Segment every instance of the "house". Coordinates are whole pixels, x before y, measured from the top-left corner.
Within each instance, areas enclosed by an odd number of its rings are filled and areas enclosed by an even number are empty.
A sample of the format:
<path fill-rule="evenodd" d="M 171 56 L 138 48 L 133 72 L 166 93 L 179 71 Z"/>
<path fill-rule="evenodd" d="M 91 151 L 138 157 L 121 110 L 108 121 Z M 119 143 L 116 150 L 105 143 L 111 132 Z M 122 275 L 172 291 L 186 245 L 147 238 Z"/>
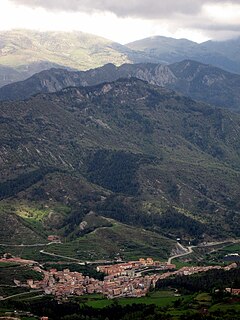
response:
<path fill-rule="evenodd" d="M 60 239 L 61 238 L 57 235 L 49 235 L 48 237 L 48 241 L 53 242 L 61 242 Z"/>
<path fill-rule="evenodd" d="M 231 293 L 233 295 L 240 295 L 240 289 L 229 288 L 225 288 L 225 291 Z"/>

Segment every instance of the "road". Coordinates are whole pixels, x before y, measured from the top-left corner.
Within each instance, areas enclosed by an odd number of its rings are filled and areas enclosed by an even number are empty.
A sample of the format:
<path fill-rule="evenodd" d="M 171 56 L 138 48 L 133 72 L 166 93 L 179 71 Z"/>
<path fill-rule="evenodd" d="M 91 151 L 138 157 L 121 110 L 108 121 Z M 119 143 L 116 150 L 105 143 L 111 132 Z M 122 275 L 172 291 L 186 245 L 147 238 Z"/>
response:
<path fill-rule="evenodd" d="M 106 260 L 88 261 L 82 261 L 78 259 L 67 256 L 60 255 L 48 252 L 44 250 L 40 250 L 40 253 L 50 256 L 54 257 L 58 257 L 64 259 L 70 260 L 76 262 L 80 265 L 85 265 L 104 264 L 109 264 L 116 263 L 116 261 L 114 260 Z M 123 262 L 125 261 L 120 261 Z"/>
<path fill-rule="evenodd" d="M 175 255 L 170 257 L 169 258 L 167 263 L 170 264 L 171 264 L 173 259 L 185 256 L 190 254 L 194 252 L 193 251 L 194 246 L 189 246 L 186 248 L 184 248 L 179 242 L 178 245 L 179 245 L 184 249 L 182 250 L 186 251 L 180 254 Z"/>
<path fill-rule="evenodd" d="M 40 253 L 43 254 L 54 257 L 57 257 L 73 261 L 79 263 L 81 265 L 85 265 L 85 262 L 83 262 L 78 259 L 66 256 L 56 254 L 44 251 L 45 250 L 40 250 Z"/>
<path fill-rule="evenodd" d="M 21 297 L 19 296 L 29 295 L 27 294 L 31 293 L 31 291 L 29 292 L 27 292 L 16 294 L 3 298 L 0 299 L 0 301 L 4 301 L 15 297 Z M 35 290 L 33 291 L 32 292 L 36 293 L 34 292 L 41 292 L 44 290 Z"/>
<path fill-rule="evenodd" d="M 182 250 L 182 253 L 169 257 L 167 263 L 170 264 L 172 263 L 172 260 L 178 258 L 189 255 L 189 254 L 193 253 L 193 248 L 198 248 L 209 247 L 223 244 L 228 243 L 239 243 L 240 239 L 228 239 L 228 240 L 212 242 L 204 243 L 200 244 L 196 246 L 191 246 L 185 247 L 181 244 L 179 242 L 177 243 L 178 247 Z M 52 253 L 42 250 L 40 250 L 40 253 L 50 256 L 55 257 L 61 258 L 76 262 L 80 264 L 81 265 L 90 264 L 94 264 L 97 262 L 91 261 L 84 261 L 84 262 L 78 259 L 66 256 L 56 254 Z M 63 244 L 60 242 L 49 242 L 44 244 L 37 243 L 39 244 L 22 244 L 18 245 L 4 244 L 0 244 L 0 246 L 13 247 L 34 247 L 49 246 L 53 244 Z M 111 263 L 111 261 L 105 261 L 104 263 L 109 262 L 107 263 Z"/>
<path fill-rule="evenodd" d="M 190 246 L 186 247 L 186 248 L 182 246 L 179 242 L 177 243 L 180 248 L 184 251 L 186 251 L 180 254 L 179 254 L 169 257 L 167 264 L 171 264 L 173 259 L 174 259 L 188 255 L 192 253 L 193 253 L 193 248 L 199 248 L 210 247 L 223 244 L 230 243 L 239 243 L 240 241 L 240 239 L 228 239 L 228 240 L 212 242 L 204 243 L 200 244 L 196 246 Z"/>
<path fill-rule="evenodd" d="M 54 244 L 61 244 L 61 242 L 55 241 L 57 242 L 52 241 L 54 242 L 50 242 L 42 244 L 39 243 L 35 244 L 18 244 L 20 245 L 14 244 L 4 244 L 0 243 L 0 246 L 11 247 L 37 247 L 48 246 Z"/>

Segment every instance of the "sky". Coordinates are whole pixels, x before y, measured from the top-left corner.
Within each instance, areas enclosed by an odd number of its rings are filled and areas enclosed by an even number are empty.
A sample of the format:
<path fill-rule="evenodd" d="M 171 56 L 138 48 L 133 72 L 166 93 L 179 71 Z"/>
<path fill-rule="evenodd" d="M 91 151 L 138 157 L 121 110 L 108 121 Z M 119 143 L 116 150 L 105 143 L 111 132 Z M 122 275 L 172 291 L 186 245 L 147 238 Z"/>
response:
<path fill-rule="evenodd" d="M 222 40 L 240 36 L 240 0 L 233 0 L 229 1 L 223 0 L 0 0 L 0 30 L 21 29 L 73 31 L 82 31 L 98 35 L 123 44 L 136 40 L 156 35 L 167 36 L 177 38 L 186 38 L 198 42 L 202 42 L 209 39 Z"/>

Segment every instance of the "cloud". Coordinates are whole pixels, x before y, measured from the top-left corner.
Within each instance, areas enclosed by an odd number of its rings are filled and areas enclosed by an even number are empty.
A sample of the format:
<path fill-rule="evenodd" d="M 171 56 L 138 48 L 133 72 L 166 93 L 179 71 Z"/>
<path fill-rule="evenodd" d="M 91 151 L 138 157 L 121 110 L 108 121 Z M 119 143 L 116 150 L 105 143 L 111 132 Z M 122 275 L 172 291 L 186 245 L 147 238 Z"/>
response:
<path fill-rule="evenodd" d="M 19 6 L 25 6 L 31 8 L 43 8 L 50 12 L 78 12 L 92 14 L 110 13 L 120 18 L 141 19 L 145 21 L 151 21 L 159 26 L 163 25 L 173 34 L 180 30 L 191 30 L 194 32 L 199 32 L 206 37 L 213 37 L 218 38 L 240 35 L 240 0 L 168 0 L 164 1 L 148 0 L 8 0 Z"/>
<path fill-rule="evenodd" d="M 121 0 L 123 1 L 115 0 L 62 0 L 10 0 L 16 4 L 32 7 L 40 7 L 48 9 L 68 11 L 81 11 L 85 12 L 106 11 L 112 12 L 118 16 L 123 17 L 127 16 L 138 17 L 149 19 L 153 18 L 154 19 L 171 16 L 178 13 L 190 15 L 200 12 L 203 5 L 208 4 L 234 3 L 238 4 L 240 0 L 233 0 L 229 1 L 223 0 L 171 0 L 164 1 L 148 0 Z"/>

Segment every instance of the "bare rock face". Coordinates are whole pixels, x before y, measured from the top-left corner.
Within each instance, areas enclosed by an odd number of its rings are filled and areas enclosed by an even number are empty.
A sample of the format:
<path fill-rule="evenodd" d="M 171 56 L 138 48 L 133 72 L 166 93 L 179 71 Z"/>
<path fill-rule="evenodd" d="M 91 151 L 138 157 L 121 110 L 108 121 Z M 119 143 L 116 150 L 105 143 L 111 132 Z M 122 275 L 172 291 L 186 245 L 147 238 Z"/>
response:
<path fill-rule="evenodd" d="M 156 65 L 156 66 L 151 73 L 148 69 L 144 70 L 137 70 L 137 71 L 135 76 L 140 79 L 159 86 L 165 86 L 172 83 L 176 82 L 177 79 L 173 73 L 169 68 L 168 66 L 164 65 Z"/>
<path fill-rule="evenodd" d="M 87 227 L 88 223 L 86 221 L 82 221 L 79 226 L 80 230 L 82 231 L 83 230 Z"/>

